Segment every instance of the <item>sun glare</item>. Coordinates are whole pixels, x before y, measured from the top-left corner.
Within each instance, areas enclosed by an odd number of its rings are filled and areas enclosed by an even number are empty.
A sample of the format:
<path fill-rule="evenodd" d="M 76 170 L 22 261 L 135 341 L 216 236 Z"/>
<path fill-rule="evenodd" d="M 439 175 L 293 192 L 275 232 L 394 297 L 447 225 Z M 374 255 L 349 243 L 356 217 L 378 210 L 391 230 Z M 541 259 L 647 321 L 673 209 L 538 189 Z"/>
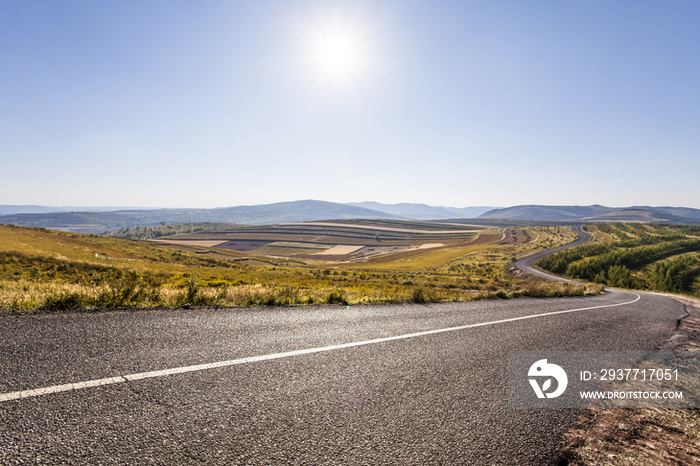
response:
<path fill-rule="evenodd" d="M 349 18 L 338 15 L 312 25 L 307 25 L 305 51 L 305 60 L 307 64 L 307 71 L 312 77 L 316 84 L 326 88 L 356 87 L 366 76 L 370 68 L 370 43 L 367 25 L 358 18 Z"/>
<path fill-rule="evenodd" d="M 361 59 L 361 49 L 358 43 L 346 34 L 338 33 L 326 35 L 317 39 L 314 53 L 317 63 L 324 72 L 333 75 L 346 75 L 352 73 L 360 65 Z"/>

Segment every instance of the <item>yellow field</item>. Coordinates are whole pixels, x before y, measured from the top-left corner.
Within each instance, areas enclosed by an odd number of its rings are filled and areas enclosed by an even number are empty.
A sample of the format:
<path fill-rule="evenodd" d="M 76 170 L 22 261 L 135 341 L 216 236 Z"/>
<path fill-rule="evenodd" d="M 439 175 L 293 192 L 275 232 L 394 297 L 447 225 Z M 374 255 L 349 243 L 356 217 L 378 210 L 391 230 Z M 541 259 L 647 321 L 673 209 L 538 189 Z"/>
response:
<path fill-rule="evenodd" d="M 366 265 L 378 270 L 414 270 L 432 266 L 436 266 L 453 260 L 475 252 L 490 248 L 491 244 L 479 244 L 457 247 L 450 247 L 428 252 L 423 252 L 419 255 L 414 257 L 404 257 L 409 254 L 398 253 L 384 259 L 379 259 L 375 261 L 368 261 Z"/>

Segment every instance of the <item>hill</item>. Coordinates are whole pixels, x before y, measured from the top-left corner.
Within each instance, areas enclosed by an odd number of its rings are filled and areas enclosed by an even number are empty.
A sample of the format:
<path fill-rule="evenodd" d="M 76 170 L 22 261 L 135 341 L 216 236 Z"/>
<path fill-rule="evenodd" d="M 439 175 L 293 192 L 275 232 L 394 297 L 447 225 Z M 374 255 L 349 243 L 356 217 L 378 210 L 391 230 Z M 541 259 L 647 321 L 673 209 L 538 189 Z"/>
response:
<path fill-rule="evenodd" d="M 437 220 L 457 218 L 474 218 L 494 208 L 492 207 L 471 207 L 459 208 L 453 207 L 431 206 L 426 204 L 414 203 L 407 203 L 387 204 L 370 201 L 347 204 L 351 205 L 366 208 L 402 217 L 407 219 L 420 220 Z"/>
<path fill-rule="evenodd" d="M 602 215 L 614 212 L 618 209 L 598 205 L 586 206 L 556 206 L 534 205 L 523 205 L 499 209 L 494 209 L 479 216 L 478 218 L 509 219 L 562 221 L 575 220 Z"/>
<path fill-rule="evenodd" d="M 700 224 L 700 209 L 680 207 L 637 207 L 617 208 L 598 205 L 586 206 L 562 206 L 524 205 L 505 208 L 473 207 L 458 208 L 430 206 L 426 204 L 410 203 L 386 204 L 371 201 L 346 204 L 314 200 L 301 200 L 269 204 L 206 209 L 125 209 L 112 211 L 105 207 L 87 211 L 85 207 L 78 207 L 71 211 L 55 211 L 60 207 L 26 206 L 0 206 L 0 212 L 15 212 L 0 217 L 0 224 L 18 225 L 84 233 L 100 233 L 123 229 L 171 224 L 183 224 L 206 223 L 262 225 L 325 220 L 360 219 L 458 221 L 465 223 L 501 225 L 505 221 L 509 226 L 513 222 L 554 222 L 645 222 L 689 224 Z"/>
<path fill-rule="evenodd" d="M 639 206 L 635 206 L 630 209 L 637 209 L 648 210 L 659 213 L 668 214 L 679 217 L 685 217 L 689 218 L 700 219 L 700 209 L 689 208 L 683 207 L 673 207 L 665 206 L 659 207 Z"/>
<path fill-rule="evenodd" d="M 74 206 L 51 206 L 29 205 L 0 205 L 0 216 L 23 214 L 53 213 L 60 212 L 83 212 L 87 211 L 92 212 L 105 212 L 127 210 L 153 210 L 153 208 L 146 208 L 119 206 L 104 206 L 96 207 Z"/>
<path fill-rule="evenodd" d="M 494 209 L 479 216 L 480 219 L 501 219 L 547 221 L 576 221 L 599 222 L 663 222 L 685 224 L 700 224 L 700 210 L 696 209 L 679 207 L 652 207 L 648 206 L 640 207 L 617 208 L 598 205 L 586 206 L 556 206 L 534 205 L 524 205 L 500 209 Z"/>
<path fill-rule="evenodd" d="M 629 208 L 593 217 L 589 217 L 584 220 L 595 222 L 635 222 L 652 223 L 656 222 L 673 223 L 691 223 L 693 219 L 686 217 L 680 217 L 675 215 L 647 210 L 640 208 Z"/>
<path fill-rule="evenodd" d="M 150 226 L 168 223 L 228 223 L 258 225 L 333 219 L 361 218 L 366 219 L 397 219 L 401 217 L 360 207 L 315 200 L 303 200 L 261 205 L 206 209 L 176 209 L 126 210 L 110 212 L 61 212 L 7 215 L 0 217 L 0 224 L 8 224 L 84 233 L 101 233 L 106 231 L 139 226 Z"/>

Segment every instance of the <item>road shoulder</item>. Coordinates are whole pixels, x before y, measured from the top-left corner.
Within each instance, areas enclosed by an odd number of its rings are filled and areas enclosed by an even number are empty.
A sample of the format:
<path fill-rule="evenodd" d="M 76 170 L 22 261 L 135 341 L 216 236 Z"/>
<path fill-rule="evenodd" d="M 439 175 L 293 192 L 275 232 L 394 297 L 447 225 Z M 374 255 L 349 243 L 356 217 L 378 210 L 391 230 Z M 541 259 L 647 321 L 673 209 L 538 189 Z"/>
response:
<path fill-rule="evenodd" d="M 700 409 L 648 409 L 589 409 L 585 411 L 577 426 L 564 436 L 565 444 L 561 450 L 562 464 L 568 464 L 572 466 L 595 465 L 653 465 L 657 466 L 700 465 Z M 667 344 L 659 349 L 666 351 L 700 351 L 700 299 L 673 295 L 663 295 L 673 298 L 685 305 L 688 315 L 680 320 L 678 328 Z"/>

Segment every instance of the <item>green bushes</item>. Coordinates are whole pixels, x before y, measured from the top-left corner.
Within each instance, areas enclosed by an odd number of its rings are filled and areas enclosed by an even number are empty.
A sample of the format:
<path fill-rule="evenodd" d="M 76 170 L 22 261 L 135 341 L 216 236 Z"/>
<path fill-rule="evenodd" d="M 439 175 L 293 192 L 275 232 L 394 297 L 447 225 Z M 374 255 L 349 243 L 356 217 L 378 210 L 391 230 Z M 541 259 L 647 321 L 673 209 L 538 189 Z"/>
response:
<path fill-rule="evenodd" d="M 628 269 L 635 269 L 672 256 L 688 252 L 700 250 L 700 240 L 691 240 L 672 241 L 651 246 L 644 246 L 627 249 L 622 248 L 584 260 L 570 264 L 566 269 L 566 275 L 576 278 L 592 281 L 599 281 L 603 273 L 607 276 L 608 284 L 615 286 L 633 287 L 634 282 Z M 627 285 L 620 284 L 625 282 Z"/>
<path fill-rule="evenodd" d="M 417 288 L 413 290 L 410 301 L 414 303 L 423 304 L 429 302 L 427 298 L 427 294 L 425 290 L 422 288 Z"/>
<path fill-rule="evenodd" d="M 589 257 L 598 256 L 614 250 L 613 246 L 601 244 L 595 244 L 593 245 L 585 245 L 560 252 L 546 257 L 538 261 L 537 265 L 544 269 L 557 274 L 562 274 L 566 273 L 568 266 L 573 262 Z"/>
<path fill-rule="evenodd" d="M 339 290 L 337 291 L 331 291 L 328 295 L 326 299 L 326 304 L 347 304 L 348 302 L 345 295 L 345 291 Z"/>
<path fill-rule="evenodd" d="M 700 251 L 700 239 L 688 238 L 682 233 L 688 227 L 674 226 L 655 226 L 650 234 L 647 228 L 640 225 L 626 226 L 619 224 L 598 225 L 598 230 L 624 238 L 607 245 L 600 244 L 583 246 L 558 253 L 540 260 L 538 264 L 541 268 L 557 274 L 563 274 L 576 279 L 585 280 L 605 285 L 626 288 L 652 288 L 660 291 L 681 292 L 692 292 L 694 280 L 700 275 L 700 260 L 695 256 L 683 256 L 669 260 L 665 259 L 693 252 Z M 625 231 L 634 232 L 636 237 L 629 236 Z"/>
<path fill-rule="evenodd" d="M 39 308 L 41 310 L 65 310 L 78 309 L 88 307 L 86 301 L 83 296 L 77 293 L 68 293 L 63 295 L 53 296 L 54 295 L 48 296 Z"/>
<path fill-rule="evenodd" d="M 660 291 L 680 293 L 678 292 L 691 292 L 695 278 L 700 274 L 700 261 L 697 256 L 682 256 L 674 259 L 654 264 L 651 268 L 649 273 L 651 282 L 654 288 Z"/>

